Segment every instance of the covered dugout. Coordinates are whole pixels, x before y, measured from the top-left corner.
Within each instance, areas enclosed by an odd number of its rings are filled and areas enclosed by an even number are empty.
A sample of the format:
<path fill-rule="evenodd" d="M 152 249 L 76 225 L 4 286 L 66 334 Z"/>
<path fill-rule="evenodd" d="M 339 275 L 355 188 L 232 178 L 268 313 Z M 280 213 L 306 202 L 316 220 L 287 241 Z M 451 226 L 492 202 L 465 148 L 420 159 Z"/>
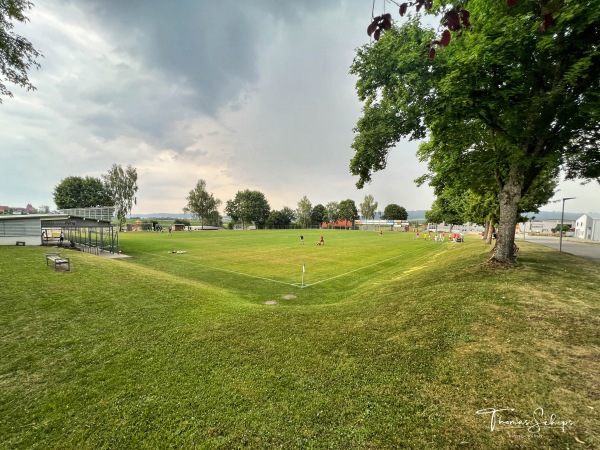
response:
<path fill-rule="evenodd" d="M 74 246 L 89 252 L 107 251 L 111 253 L 119 253 L 118 236 L 110 220 L 95 219 L 67 214 L 32 214 L 30 215 L 10 215 L 0 216 L 0 245 L 60 245 L 60 235 L 63 234 L 63 246 Z"/>

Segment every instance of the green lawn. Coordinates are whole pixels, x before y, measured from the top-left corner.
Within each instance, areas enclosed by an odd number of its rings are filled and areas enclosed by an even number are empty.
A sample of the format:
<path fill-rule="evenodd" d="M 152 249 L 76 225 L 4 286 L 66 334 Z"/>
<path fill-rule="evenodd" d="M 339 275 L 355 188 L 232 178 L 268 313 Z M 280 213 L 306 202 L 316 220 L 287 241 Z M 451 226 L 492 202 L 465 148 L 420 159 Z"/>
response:
<path fill-rule="evenodd" d="M 115 260 L 70 251 L 73 272 L 55 271 L 45 265 L 43 247 L 0 247 L 0 339 L 0 448 L 336 448 L 599 448 L 600 368 L 599 264 L 524 242 L 516 268 L 499 270 L 488 267 L 489 249 L 476 236 L 461 244 L 414 241 L 411 233 L 297 230 L 291 231 L 235 231 L 120 234 L 121 250 L 132 258 Z M 491 415 L 475 414 L 487 408 L 515 408 L 497 413 L 493 432 Z M 314 245 L 323 234 L 326 246 Z"/>

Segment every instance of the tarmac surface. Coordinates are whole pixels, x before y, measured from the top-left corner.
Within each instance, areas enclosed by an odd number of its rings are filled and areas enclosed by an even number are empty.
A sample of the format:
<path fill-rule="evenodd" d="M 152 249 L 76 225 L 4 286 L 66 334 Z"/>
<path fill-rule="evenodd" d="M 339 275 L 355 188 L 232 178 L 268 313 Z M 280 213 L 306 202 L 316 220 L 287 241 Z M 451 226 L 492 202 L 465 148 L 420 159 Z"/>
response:
<path fill-rule="evenodd" d="M 526 236 L 524 241 L 541 245 L 559 250 L 560 246 L 562 252 L 591 259 L 600 262 L 600 242 L 571 238 L 567 238 L 563 237 L 561 247 L 559 237 L 541 236 Z M 522 236 L 517 235 L 515 238 L 515 242 L 518 246 L 523 240 Z"/>

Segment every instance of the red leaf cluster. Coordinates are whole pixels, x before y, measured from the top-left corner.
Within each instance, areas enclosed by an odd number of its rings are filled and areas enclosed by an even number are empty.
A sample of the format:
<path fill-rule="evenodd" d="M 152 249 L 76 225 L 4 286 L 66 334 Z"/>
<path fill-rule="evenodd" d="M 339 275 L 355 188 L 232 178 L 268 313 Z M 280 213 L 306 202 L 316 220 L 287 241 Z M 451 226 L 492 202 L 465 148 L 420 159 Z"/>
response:
<path fill-rule="evenodd" d="M 466 28 L 470 27 L 470 13 L 466 10 L 453 8 L 445 13 L 442 19 L 441 23 L 447 27 L 451 31 L 459 31 L 462 27 Z"/>
<path fill-rule="evenodd" d="M 368 35 L 373 37 L 376 41 L 380 39 L 381 33 L 384 30 L 389 30 L 392 25 L 392 18 L 391 14 L 388 13 L 375 17 L 368 27 L 367 30 Z"/>
<path fill-rule="evenodd" d="M 544 19 L 543 21 L 540 25 L 540 30 L 545 31 L 553 24 L 553 18 L 552 13 L 547 13 L 544 15 Z"/>
<path fill-rule="evenodd" d="M 443 32 L 440 40 L 435 41 L 430 44 L 428 53 L 430 60 L 434 58 L 436 54 L 435 46 L 445 47 L 448 46 L 451 40 L 451 31 L 455 32 L 459 32 L 464 28 L 470 28 L 470 12 L 458 6 L 451 9 L 445 13 L 440 24 L 446 28 Z M 373 36 L 376 41 L 380 39 L 382 32 L 390 29 L 392 25 L 390 13 L 375 17 L 367 29 L 368 36 Z M 422 7 L 428 10 L 432 8 L 433 4 L 433 0 L 413 0 L 399 5 L 399 12 L 400 16 L 406 15 L 409 7 L 414 6 L 418 13 Z M 552 12 L 549 12 L 543 15 L 543 21 L 540 25 L 540 30 L 545 31 L 553 24 L 554 20 Z M 509 8 L 515 6 L 518 0 L 507 0 L 507 4 Z"/>

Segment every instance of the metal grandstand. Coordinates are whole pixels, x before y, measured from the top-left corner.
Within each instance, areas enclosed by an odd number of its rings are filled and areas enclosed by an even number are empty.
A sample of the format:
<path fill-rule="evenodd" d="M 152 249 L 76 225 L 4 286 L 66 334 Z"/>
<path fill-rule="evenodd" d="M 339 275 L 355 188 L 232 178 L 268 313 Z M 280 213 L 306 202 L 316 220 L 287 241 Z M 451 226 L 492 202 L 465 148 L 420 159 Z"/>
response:
<path fill-rule="evenodd" d="M 89 219 L 108 221 L 111 221 L 117 208 L 113 207 L 92 207 L 90 208 L 77 208 L 65 209 L 58 211 L 62 214 L 73 216 Z"/>

